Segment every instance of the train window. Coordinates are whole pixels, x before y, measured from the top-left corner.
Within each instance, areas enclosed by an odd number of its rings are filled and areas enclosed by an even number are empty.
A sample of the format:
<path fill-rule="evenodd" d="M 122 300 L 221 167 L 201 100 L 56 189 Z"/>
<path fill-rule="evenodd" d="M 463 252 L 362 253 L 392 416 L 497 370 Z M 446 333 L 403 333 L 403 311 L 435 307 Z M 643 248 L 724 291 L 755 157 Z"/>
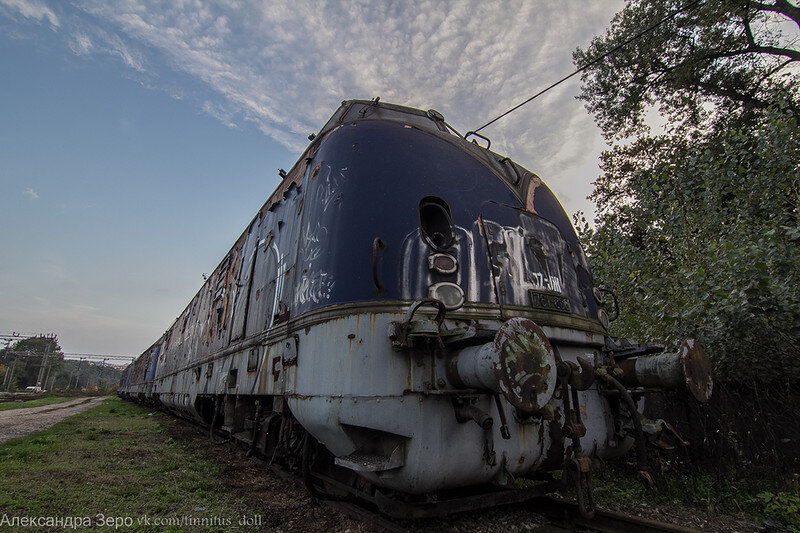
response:
<path fill-rule="evenodd" d="M 266 253 L 258 253 L 253 270 L 249 301 L 246 319 L 245 337 L 268 329 L 271 325 L 279 274 L 279 263 L 276 250 L 273 245 Z"/>
<path fill-rule="evenodd" d="M 235 388 L 237 385 L 238 369 L 230 369 L 228 374 L 227 383 L 228 388 Z"/>
<path fill-rule="evenodd" d="M 227 271 L 230 266 L 232 262 L 232 254 L 228 254 L 225 258 L 220 264 L 219 269 L 218 267 L 219 277 L 220 281 L 224 280 L 222 274 Z"/>
<path fill-rule="evenodd" d="M 249 372 L 256 371 L 258 367 L 259 357 L 259 348 L 252 348 L 249 353 L 248 357 L 247 370 Z"/>
<path fill-rule="evenodd" d="M 208 364 L 206 372 L 206 377 L 208 378 L 212 377 L 213 373 L 213 362 Z"/>
<path fill-rule="evenodd" d="M 433 196 L 426 196 L 420 201 L 419 208 L 419 217 L 421 233 L 426 242 L 436 250 L 442 250 L 451 246 L 455 238 L 455 233 L 451 211 L 447 203 L 443 199 Z"/>

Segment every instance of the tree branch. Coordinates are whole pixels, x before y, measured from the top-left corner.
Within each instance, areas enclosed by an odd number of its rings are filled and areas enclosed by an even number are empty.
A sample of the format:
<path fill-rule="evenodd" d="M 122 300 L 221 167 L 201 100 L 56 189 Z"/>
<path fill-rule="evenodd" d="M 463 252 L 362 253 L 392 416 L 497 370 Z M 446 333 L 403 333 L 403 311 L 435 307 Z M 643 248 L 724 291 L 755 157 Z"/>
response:
<path fill-rule="evenodd" d="M 784 56 L 796 61 L 800 61 L 800 52 L 796 50 L 791 49 L 760 45 L 756 43 L 750 24 L 749 10 L 751 5 L 771 7 L 771 6 L 750 0 L 745 3 L 745 7 L 741 17 L 747 41 L 749 45 L 746 51 L 753 52 Z M 777 0 L 775 7 L 784 4 L 786 8 L 794 9 L 798 18 L 794 18 L 800 27 L 800 9 L 790 5 L 786 0 Z M 778 11 L 774 9 L 765 9 L 765 10 L 783 13 L 783 11 Z"/>
<path fill-rule="evenodd" d="M 791 19 L 800 27 L 800 7 L 797 7 L 791 4 L 786 0 L 776 0 L 774 4 L 767 4 L 757 1 L 750 1 L 749 4 L 759 10 L 772 12 L 781 14 Z"/>
<path fill-rule="evenodd" d="M 742 20 L 747 41 L 750 46 L 756 46 L 754 37 L 750 23 L 749 11 L 750 5 L 750 1 L 748 0 L 745 4 L 745 8 L 742 16 Z"/>
<path fill-rule="evenodd" d="M 800 51 L 770 46 L 756 45 L 751 45 L 746 51 L 752 52 L 783 56 L 789 58 L 793 61 L 800 61 Z"/>
<path fill-rule="evenodd" d="M 724 88 L 707 82 L 697 81 L 690 84 L 713 95 L 726 97 L 744 104 L 748 104 L 760 109 L 764 109 L 768 107 L 769 104 L 750 95 Z"/>
<path fill-rule="evenodd" d="M 782 62 L 774 68 L 765 72 L 763 76 L 759 80 L 758 84 L 760 85 L 761 83 L 775 74 L 781 70 L 794 61 L 789 59 Z"/>

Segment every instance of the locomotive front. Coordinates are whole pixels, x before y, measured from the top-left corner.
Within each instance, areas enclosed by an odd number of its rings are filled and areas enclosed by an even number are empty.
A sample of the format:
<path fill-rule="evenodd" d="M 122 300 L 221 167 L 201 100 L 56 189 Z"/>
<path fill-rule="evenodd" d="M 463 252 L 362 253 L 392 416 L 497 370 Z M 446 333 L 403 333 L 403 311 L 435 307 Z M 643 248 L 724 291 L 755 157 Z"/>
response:
<path fill-rule="evenodd" d="M 304 208 L 308 210 L 300 238 L 299 269 L 314 276 L 298 302 L 301 316 L 323 312 L 319 322 L 298 337 L 300 352 L 287 401 L 294 415 L 335 457 L 335 464 L 354 471 L 378 486 L 413 495 L 489 483 L 510 487 L 516 477 L 571 466 L 579 487 L 589 492 L 590 458 L 608 459 L 626 452 L 636 439 L 623 429 L 640 420 L 633 404 L 617 397 L 610 402 L 594 382 L 595 371 L 608 383 L 620 382 L 602 368 L 608 364 L 607 316 L 598 291 L 594 288 L 585 255 L 562 207 L 539 178 L 520 166 L 449 131 L 440 114 L 369 102 L 354 102 L 344 106 L 313 159 Z M 652 382 L 663 385 L 666 373 L 654 372 Z M 669 364 L 683 360 L 673 354 Z"/>

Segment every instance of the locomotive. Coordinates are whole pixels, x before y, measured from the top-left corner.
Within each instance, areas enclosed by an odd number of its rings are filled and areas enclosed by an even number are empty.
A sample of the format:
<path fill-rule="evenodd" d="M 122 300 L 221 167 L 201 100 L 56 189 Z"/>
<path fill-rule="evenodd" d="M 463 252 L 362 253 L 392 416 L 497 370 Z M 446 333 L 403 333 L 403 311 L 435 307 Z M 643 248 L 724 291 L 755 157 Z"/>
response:
<path fill-rule="evenodd" d="M 688 338 L 677 353 L 666 353 L 661 346 L 611 338 L 607 332 L 611 315 L 619 313 L 614 296 L 594 285 L 586 257 L 567 215 L 549 188 L 534 173 L 490 149 L 490 140 L 471 132 L 463 137 L 437 113 L 373 100 L 344 101 L 289 172 L 280 171 L 283 180 L 167 332 L 125 370 L 118 390 L 123 397 L 153 405 L 208 427 L 213 443 L 224 435 L 255 453 L 301 473 L 309 490 L 318 498 L 360 498 L 390 515 L 426 516 L 525 499 L 573 482 L 583 514 L 593 514 L 591 471 L 594 462 L 620 456 L 635 446 L 641 477 L 649 479 L 646 446 L 670 425 L 642 418 L 640 411 L 644 392 L 684 387 L 703 403 L 712 391 L 711 369 L 699 343 Z M 558 482 L 552 472 L 565 471 Z"/>

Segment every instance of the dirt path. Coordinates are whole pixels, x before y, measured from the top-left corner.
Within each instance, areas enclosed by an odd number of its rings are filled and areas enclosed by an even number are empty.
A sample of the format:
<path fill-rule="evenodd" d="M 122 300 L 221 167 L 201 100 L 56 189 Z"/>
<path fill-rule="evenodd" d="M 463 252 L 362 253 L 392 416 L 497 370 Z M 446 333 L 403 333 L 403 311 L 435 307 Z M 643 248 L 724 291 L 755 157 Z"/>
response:
<path fill-rule="evenodd" d="M 63 403 L 44 406 L 18 409 L 5 411 L 0 411 L 0 443 L 16 438 L 21 437 L 41 431 L 48 428 L 70 416 L 83 412 L 102 403 L 107 397 L 100 397 L 96 398 L 81 398 Z"/>

